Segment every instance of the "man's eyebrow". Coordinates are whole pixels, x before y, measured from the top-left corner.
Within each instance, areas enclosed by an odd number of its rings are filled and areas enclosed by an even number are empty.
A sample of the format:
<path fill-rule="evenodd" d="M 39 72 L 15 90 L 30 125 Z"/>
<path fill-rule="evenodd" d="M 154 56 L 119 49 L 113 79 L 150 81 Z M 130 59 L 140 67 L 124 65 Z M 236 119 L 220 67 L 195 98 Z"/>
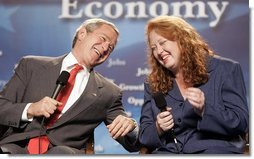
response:
<path fill-rule="evenodd" d="M 115 45 L 115 43 L 114 45 L 108 35 L 104 34 L 106 33 L 100 33 L 105 36 L 110 43 L 110 44 L 114 49 Z"/>

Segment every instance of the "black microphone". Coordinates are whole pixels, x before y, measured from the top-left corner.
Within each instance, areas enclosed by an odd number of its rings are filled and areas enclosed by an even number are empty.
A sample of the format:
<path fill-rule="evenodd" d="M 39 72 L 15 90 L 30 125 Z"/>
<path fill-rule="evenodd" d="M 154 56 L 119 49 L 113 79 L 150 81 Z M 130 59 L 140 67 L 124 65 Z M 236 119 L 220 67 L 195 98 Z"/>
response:
<path fill-rule="evenodd" d="M 70 76 L 70 73 L 66 71 L 62 71 L 57 80 L 56 81 L 56 86 L 51 97 L 54 99 L 56 99 L 63 87 L 66 86 L 67 83 Z M 44 120 L 45 122 L 45 117 L 43 116 L 42 118 L 40 132 L 38 138 L 39 136 L 39 145 L 38 143 L 39 149 L 39 154 L 41 154 L 41 148 L 40 150 L 41 144 L 41 136 L 43 128 Z"/>
<path fill-rule="evenodd" d="M 156 106 L 160 109 L 161 113 L 162 112 L 166 111 L 167 103 L 164 97 L 164 94 L 160 92 L 153 94 L 153 97 L 155 101 Z M 175 135 L 174 130 L 172 127 L 169 131 L 173 138 L 176 148 L 179 154 L 180 152 L 179 148 L 177 144 L 178 143 Z"/>
<path fill-rule="evenodd" d="M 62 71 L 58 78 L 56 82 L 56 86 L 52 95 L 52 98 L 55 99 L 56 99 L 58 95 L 62 89 L 67 83 L 70 75 L 70 73 L 66 71 Z"/>
<path fill-rule="evenodd" d="M 64 86 L 66 86 L 67 83 L 70 76 L 70 73 L 66 71 L 62 71 L 57 80 L 56 81 L 56 86 L 51 97 L 54 99 L 56 99 L 58 95 Z M 41 125 L 43 125 L 45 118 L 46 117 L 43 117 L 41 123 Z"/>

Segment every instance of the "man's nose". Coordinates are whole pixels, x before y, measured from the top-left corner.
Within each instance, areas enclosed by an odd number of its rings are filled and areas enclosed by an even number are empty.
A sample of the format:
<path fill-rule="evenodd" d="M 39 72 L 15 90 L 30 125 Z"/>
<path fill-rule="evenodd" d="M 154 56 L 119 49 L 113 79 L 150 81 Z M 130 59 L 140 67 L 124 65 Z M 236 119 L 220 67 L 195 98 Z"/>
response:
<path fill-rule="evenodd" d="M 102 43 L 103 51 L 108 51 L 110 44 L 111 43 L 106 41 Z"/>

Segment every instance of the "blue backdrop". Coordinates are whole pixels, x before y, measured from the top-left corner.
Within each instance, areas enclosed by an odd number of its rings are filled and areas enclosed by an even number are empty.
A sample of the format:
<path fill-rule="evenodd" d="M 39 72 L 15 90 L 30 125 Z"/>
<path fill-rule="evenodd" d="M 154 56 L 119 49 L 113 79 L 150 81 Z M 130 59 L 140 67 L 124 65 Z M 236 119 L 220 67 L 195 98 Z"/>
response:
<path fill-rule="evenodd" d="M 95 68 L 99 72 L 122 88 L 124 92 L 123 101 L 127 113 L 138 121 L 140 116 L 140 111 L 143 101 L 143 81 L 148 72 L 146 61 L 146 48 L 144 32 L 144 28 L 148 19 L 163 14 L 180 16 L 184 18 L 194 26 L 203 37 L 218 54 L 239 61 L 242 67 L 249 99 L 249 56 L 250 52 L 249 41 L 249 13 L 248 0 L 213 1 L 205 0 L 200 1 L 192 0 L 187 1 L 173 0 L 146 0 L 132 1 L 128 0 L 122 1 L 97 0 L 99 1 L 79 0 L 27 0 L 23 1 L 17 0 L 0 0 L 0 90 L 12 76 L 14 66 L 22 56 L 29 55 L 35 55 L 56 56 L 70 52 L 73 36 L 77 27 L 86 19 L 94 17 L 99 17 L 110 21 L 116 24 L 120 31 L 120 40 L 115 50 L 108 60 L 103 64 Z M 110 137 L 103 123 L 96 129 L 95 136 L 95 149 L 97 154 L 124 154 L 129 153 Z"/>

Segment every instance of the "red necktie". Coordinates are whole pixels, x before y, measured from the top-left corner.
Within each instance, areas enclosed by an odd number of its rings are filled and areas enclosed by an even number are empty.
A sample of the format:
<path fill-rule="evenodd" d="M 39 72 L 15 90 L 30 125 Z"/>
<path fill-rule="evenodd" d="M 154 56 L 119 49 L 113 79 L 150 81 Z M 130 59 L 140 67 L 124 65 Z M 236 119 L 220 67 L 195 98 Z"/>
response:
<path fill-rule="evenodd" d="M 83 67 L 77 64 L 76 64 L 74 68 L 71 70 L 67 85 L 65 87 L 60 93 L 57 97 L 57 99 L 55 99 L 63 104 L 59 106 L 57 106 L 57 110 L 54 113 L 46 122 L 46 126 L 49 127 L 53 125 L 59 117 L 70 95 L 75 83 L 75 79 L 77 74 Z M 47 137 L 48 136 L 41 136 L 40 138 L 38 137 L 30 139 L 29 143 L 28 144 L 28 148 L 29 154 L 37 154 L 42 153 L 42 154 L 46 152 L 50 143 Z M 39 139 L 41 143 L 39 144 Z M 40 146 L 40 150 L 39 152 L 39 148 Z"/>

